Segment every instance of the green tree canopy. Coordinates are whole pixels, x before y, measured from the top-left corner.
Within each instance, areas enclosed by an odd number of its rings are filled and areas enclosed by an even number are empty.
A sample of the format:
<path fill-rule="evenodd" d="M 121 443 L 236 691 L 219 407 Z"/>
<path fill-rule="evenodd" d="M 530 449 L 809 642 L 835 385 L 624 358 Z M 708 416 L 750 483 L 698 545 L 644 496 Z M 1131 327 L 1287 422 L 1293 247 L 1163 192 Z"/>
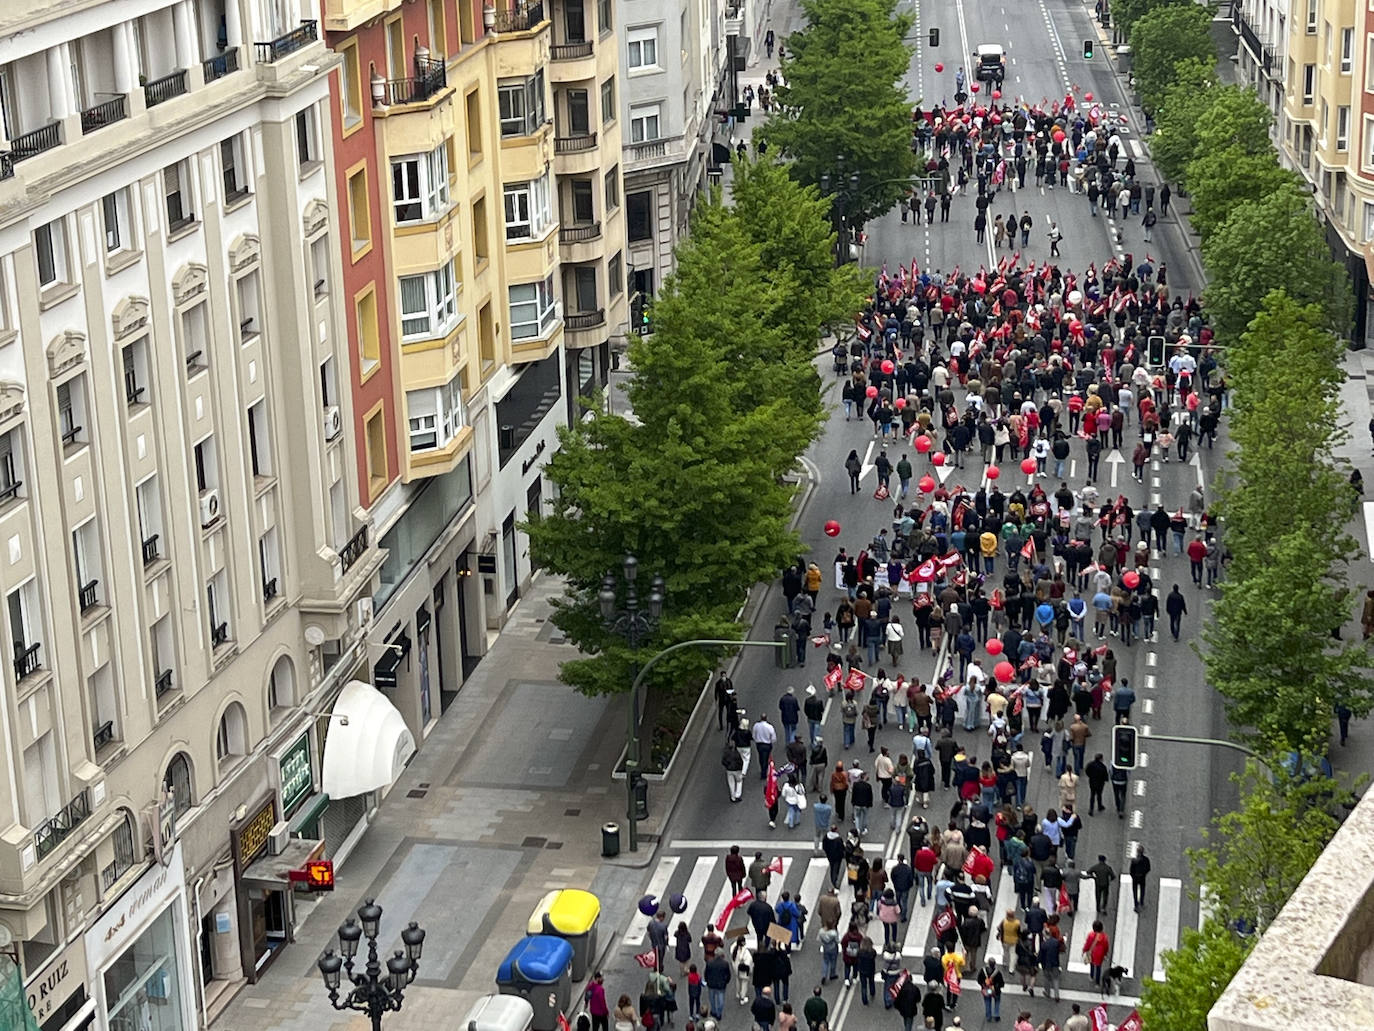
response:
<path fill-rule="evenodd" d="M 1181 62 L 1191 59 L 1216 63 L 1216 51 L 1210 35 L 1211 8 L 1185 3 L 1158 7 L 1141 16 L 1132 26 L 1129 37 L 1132 50 L 1132 72 L 1142 104 L 1147 111 L 1153 112 L 1159 108 L 1169 86 L 1174 80 L 1174 68 Z"/>
<path fill-rule="evenodd" d="M 1273 151 L 1256 153 L 1248 146 L 1231 144 L 1218 149 L 1201 148 L 1197 156 L 1188 164 L 1186 181 L 1193 201 L 1192 226 L 1206 239 L 1223 224 L 1234 210 L 1248 201 L 1257 201 L 1266 196 L 1287 189 L 1295 188 L 1301 180 L 1297 174 L 1279 165 Z"/>
<path fill-rule="evenodd" d="M 1109 7 L 1114 26 L 1120 29 L 1123 36 L 1128 39 L 1135 24 L 1145 15 L 1159 8 L 1186 3 L 1189 0 L 1114 0 Z"/>
<path fill-rule="evenodd" d="M 1211 95 L 1218 87 L 1214 61 L 1190 58 L 1180 61 L 1174 68 L 1175 80 L 1167 89 L 1162 103 L 1155 116 L 1155 130 L 1150 139 L 1151 155 L 1165 179 L 1186 184 L 1186 168 L 1197 152 L 1197 121 L 1211 102 Z"/>
<path fill-rule="evenodd" d="M 1163 958 L 1165 981 L 1142 978 L 1140 1013 L 1145 1028 L 1164 1028 L 1170 1031 L 1208 1031 L 1207 1015 L 1244 962 L 1254 944 L 1254 938 L 1242 938 L 1218 919 L 1206 920 L 1200 931 L 1187 926 L 1183 930 L 1179 949 L 1165 952 Z"/>
<path fill-rule="evenodd" d="M 824 175 L 837 184 L 858 173 L 858 198 L 848 198 L 846 209 L 854 223 L 861 224 L 893 208 L 916 171 L 916 160 L 911 148 L 911 102 L 904 82 L 913 50 L 903 41 L 912 23 L 911 15 L 897 12 L 897 0 L 801 0 L 807 26 L 786 41 L 787 55 L 781 66 L 785 83 L 776 90 L 779 106 L 758 134 L 788 160 L 790 173 L 802 184 L 819 185 Z M 843 156 L 844 168 L 840 169 L 836 156 Z"/>

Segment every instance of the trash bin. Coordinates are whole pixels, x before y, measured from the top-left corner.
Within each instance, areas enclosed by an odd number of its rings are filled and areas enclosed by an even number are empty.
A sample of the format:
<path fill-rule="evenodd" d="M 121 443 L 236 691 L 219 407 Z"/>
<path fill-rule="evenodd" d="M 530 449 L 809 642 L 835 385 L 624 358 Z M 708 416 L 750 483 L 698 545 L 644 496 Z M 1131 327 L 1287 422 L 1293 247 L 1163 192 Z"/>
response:
<path fill-rule="evenodd" d="M 620 851 L 620 827 L 618 823 L 610 822 L 603 824 L 601 829 L 602 841 L 602 857 L 613 857 L 618 855 Z"/>
<path fill-rule="evenodd" d="M 597 925 L 600 908 L 599 899 L 592 893 L 578 889 L 559 889 L 546 894 L 534 910 L 527 925 L 527 933 L 533 935 L 544 934 L 561 937 L 573 946 L 572 977 L 574 982 L 582 980 L 586 975 L 588 965 L 596 951 Z"/>
<path fill-rule="evenodd" d="M 533 1008 L 532 1031 L 557 1031 L 559 1014 L 567 1011 L 571 1003 L 572 989 L 571 967 L 573 948 L 569 942 L 559 937 L 547 935 L 526 936 L 513 947 L 499 966 L 496 981 L 500 994 L 518 996 L 527 1000 Z"/>
<path fill-rule="evenodd" d="M 1132 48 L 1128 45 L 1116 46 L 1116 54 L 1118 61 L 1118 70 L 1120 74 L 1130 74 L 1132 70 Z"/>
<path fill-rule="evenodd" d="M 533 1008 L 527 1000 L 513 995 L 487 995 L 478 1000 L 460 1026 L 467 1031 L 530 1031 L 533 1018 Z"/>

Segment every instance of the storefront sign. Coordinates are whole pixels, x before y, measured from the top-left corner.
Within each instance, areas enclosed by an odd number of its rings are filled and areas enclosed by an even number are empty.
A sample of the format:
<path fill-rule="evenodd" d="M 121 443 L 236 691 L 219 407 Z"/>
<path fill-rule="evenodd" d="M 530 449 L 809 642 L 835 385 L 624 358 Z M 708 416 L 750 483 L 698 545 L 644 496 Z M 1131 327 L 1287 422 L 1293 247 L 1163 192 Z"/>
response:
<path fill-rule="evenodd" d="M 64 950 L 25 985 L 28 1006 L 39 1025 L 44 1022 L 86 982 L 86 961 L 84 943 L 79 938 Z"/>
<path fill-rule="evenodd" d="M 185 877 L 180 842 L 172 850 L 171 860 L 166 866 L 154 865 L 106 911 L 87 933 L 85 943 L 88 963 L 93 972 L 102 970 L 107 960 L 122 953 L 137 937 L 146 924 L 165 909 L 168 902 L 183 890 Z"/>
<path fill-rule="evenodd" d="M 289 816 L 301 802 L 313 792 L 313 774 L 311 764 L 310 741 L 308 732 L 300 737 L 279 759 L 281 805 L 284 816 Z"/>
<path fill-rule="evenodd" d="M 269 796 L 258 810 L 250 816 L 239 826 L 231 829 L 230 838 L 236 876 L 241 875 L 242 871 L 255 859 L 266 851 L 270 840 L 271 832 L 276 822 L 274 799 Z"/>

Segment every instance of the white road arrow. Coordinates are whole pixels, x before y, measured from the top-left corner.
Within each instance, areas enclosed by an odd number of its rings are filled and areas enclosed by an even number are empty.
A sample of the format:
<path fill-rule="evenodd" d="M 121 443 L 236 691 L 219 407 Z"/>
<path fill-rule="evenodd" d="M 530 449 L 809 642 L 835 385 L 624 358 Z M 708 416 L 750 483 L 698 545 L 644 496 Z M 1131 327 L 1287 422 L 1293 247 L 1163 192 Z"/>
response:
<path fill-rule="evenodd" d="M 1204 475 L 1200 459 L 1200 452 L 1195 451 L 1188 463 L 1195 469 L 1199 487 L 1205 487 Z"/>
<path fill-rule="evenodd" d="M 876 443 L 876 441 L 870 440 L 866 450 L 861 469 L 861 480 L 865 479 L 875 467 L 871 461 Z"/>
<path fill-rule="evenodd" d="M 935 472 L 939 482 L 943 484 L 954 471 L 954 467 L 946 461 L 946 465 L 935 467 Z"/>
<path fill-rule="evenodd" d="M 1126 461 L 1118 449 L 1113 449 L 1107 458 L 1107 461 L 1111 467 L 1111 486 L 1114 490 L 1117 487 L 1120 465 Z"/>

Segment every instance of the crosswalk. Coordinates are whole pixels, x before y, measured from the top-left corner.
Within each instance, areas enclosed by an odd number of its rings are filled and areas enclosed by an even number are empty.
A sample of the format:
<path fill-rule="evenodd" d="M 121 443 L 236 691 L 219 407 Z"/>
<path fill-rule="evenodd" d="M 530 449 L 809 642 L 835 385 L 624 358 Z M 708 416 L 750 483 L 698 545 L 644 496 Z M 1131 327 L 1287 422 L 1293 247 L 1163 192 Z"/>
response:
<path fill-rule="evenodd" d="M 1143 914 L 1135 911 L 1128 877 L 1115 884 L 1115 905 L 1107 912 L 1096 914 L 1091 881 L 1084 880 L 1079 912 L 1061 921 L 1070 942 L 1065 959 L 1066 974 L 1081 977 L 1080 988 L 1088 984 L 1089 965 L 1082 952 L 1094 920 L 1101 919 L 1111 942 L 1111 963 L 1128 969 L 1127 990 L 1138 985 L 1141 976 L 1163 980 L 1162 954 L 1178 946 L 1185 902 L 1182 880 L 1164 877 L 1152 883 Z M 656 862 L 645 892 L 665 901 L 678 892 L 686 898 L 683 913 L 670 915 L 672 926 L 683 920 L 698 939 L 708 923 L 716 923 L 733 894 L 723 867 L 731 842 L 674 841 Z M 805 840 L 738 841 L 747 862 L 759 851 L 767 859 L 780 858 L 782 873 L 773 872 L 768 898 L 775 903 L 786 890 L 814 916 L 805 925 L 804 942 L 815 943 L 821 924 L 814 917 L 819 899 L 829 886 L 829 865 Z M 914 889 L 910 903 L 911 919 L 903 928 L 900 953 L 910 966 L 936 942 L 930 926 L 934 904 L 922 907 Z M 999 872 L 992 907 L 987 916 L 991 955 L 1001 956 L 992 930 L 1009 909 L 1016 909 L 1016 892 L 1009 872 Z M 638 952 L 646 946 L 649 917 L 636 911 L 621 940 L 624 948 Z M 1135 970 L 1142 930 L 1154 936 L 1147 946 L 1152 967 Z M 864 842 L 865 855 L 891 854 L 890 841 L 878 839 Z M 744 910 L 740 907 L 720 932 L 749 925 Z M 851 897 L 841 874 L 840 897 L 847 913 Z M 1205 905 L 1195 913 L 1199 926 L 1206 915 Z M 877 942 L 882 931 L 875 921 L 870 926 Z M 1066 988 L 1074 987 L 1072 976 L 1066 978 Z M 1152 919 L 1153 927 L 1141 927 Z"/>

